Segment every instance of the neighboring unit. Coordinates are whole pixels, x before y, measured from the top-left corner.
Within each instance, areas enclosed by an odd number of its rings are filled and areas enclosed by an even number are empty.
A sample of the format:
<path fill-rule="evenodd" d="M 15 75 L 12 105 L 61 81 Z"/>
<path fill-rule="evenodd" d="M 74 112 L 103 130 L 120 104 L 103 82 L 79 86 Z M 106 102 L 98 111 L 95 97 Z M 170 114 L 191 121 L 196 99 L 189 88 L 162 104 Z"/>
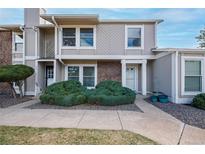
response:
<path fill-rule="evenodd" d="M 102 20 L 96 15 L 46 14 L 46 9 L 34 9 L 30 8 L 24 10 L 24 26 L 20 25 L 0 25 L 1 31 L 8 32 L 12 32 L 13 39 L 12 58 L 13 64 L 22 63 L 31 66 L 35 69 L 35 74 L 25 81 L 24 90 L 26 95 L 38 95 L 49 85 L 55 82 L 66 80 L 79 80 L 85 86 L 92 89 L 99 82 L 103 80 L 116 80 L 122 82 L 122 85 L 127 87 L 143 95 L 155 91 L 159 91 L 167 94 L 172 102 L 179 103 L 190 103 L 194 95 L 205 91 L 204 86 L 205 79 L 204 70 L 205 50 L 201 49 L 157 48 L 157 25 L 163 21 L 157 19 L 151 20 Z"/>

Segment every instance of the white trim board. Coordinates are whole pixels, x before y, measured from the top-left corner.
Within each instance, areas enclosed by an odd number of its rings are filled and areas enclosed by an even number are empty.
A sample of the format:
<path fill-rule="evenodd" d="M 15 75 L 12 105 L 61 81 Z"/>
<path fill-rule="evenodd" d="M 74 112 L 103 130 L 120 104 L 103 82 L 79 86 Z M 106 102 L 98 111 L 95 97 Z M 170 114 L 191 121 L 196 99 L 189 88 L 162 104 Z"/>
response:
<path fill-rule="evenodd" d="M 102 60 L 100 59 L 105 60 L 103 59 L 110 60 L 119 60 L 126 59 L 135 60 L 140 59 L 138 60 L 143 59 L 155 59 L 155 56 L 153 55 L 61 55 L 61 59 L 71 59 L 76 60 L 80 59 L 79 60 L 83 59 L 92 60 Z M 60 58 L 59 56 L 58 58 Z"/>
<path fill-rule="evenodd" d="M 36 60 L 38 58 L 35 56 L 25 56 L 25 60 Z"/>
<path fill-rule="evenodd" d="M 175 103 L 180 104 L 191 104 L 192 103 L 192 99 L 194 98 L 178 98 L 177 102 Z"/>
<path fill-rule="evenodd" d="M 34 95 L 35 97 L 35 91 L 25 91 L 25 95 Z"/>
<path fill-rule="evenodd" d="M 79 60 L 77 59 L 82 60 L 120 60 L 124 59 L 127 60 L 127 59 L 131 60 L 135 60 L 152 59 L 157 59 L 170 54 L 173 52 L 165 52 L 167 53 L 162 53 L 155 55 L 61 55 L 61 54 L 56 57 L 56 58 L 63 59 L 68 59 Z"/>

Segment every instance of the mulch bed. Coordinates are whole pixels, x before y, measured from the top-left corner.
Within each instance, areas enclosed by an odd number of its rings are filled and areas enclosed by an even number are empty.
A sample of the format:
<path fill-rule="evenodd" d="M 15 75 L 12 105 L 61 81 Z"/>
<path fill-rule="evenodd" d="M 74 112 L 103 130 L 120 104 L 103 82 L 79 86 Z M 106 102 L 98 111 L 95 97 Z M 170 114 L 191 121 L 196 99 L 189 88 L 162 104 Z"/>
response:
<path fill-rule="evenodd" d="M 0 94 L 0 108 L 6 108 L 10 106 L 15 105 L 28 101 L 32 99 L 31 97 L 27 96 L 26 96 L 22 98 L 17 97 L 16 99 L 11 97 L 11 96 L 3 94 Z"/>
<path fill-rule="evenodd" d="M 190 105 L 186 105 L 171 103 L 172 102 L 166 103 L 161 103 L 159 102 L 153 103 L 148 99 L 150 98 L 146 98 L 145 100 L 158 108 L 171 115 L 185 123 L 190 125 L 195 126 L 200 128 L 205 129 L 205 110 L 199 109 L 194 107 Z"/>
<path fill-rule="evenodd" d="M 116 106 L 102 106 L 98 105 L 84 104 L 68 107 L 53 105 L 37 103 L 29 106 L 24 107 L 26 108 L 35 109 L 59 109 L 76 110 L 120 110 L 131 111 L 144 112 L 135 104 L 120 105 Z"/>

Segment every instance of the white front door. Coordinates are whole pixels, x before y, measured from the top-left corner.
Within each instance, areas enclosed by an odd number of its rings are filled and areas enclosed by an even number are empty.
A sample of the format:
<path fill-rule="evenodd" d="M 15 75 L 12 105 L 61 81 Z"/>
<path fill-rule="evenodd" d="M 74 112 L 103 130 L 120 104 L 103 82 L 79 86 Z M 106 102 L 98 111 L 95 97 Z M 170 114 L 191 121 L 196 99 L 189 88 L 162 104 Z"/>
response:
<path fill-rule="evenodd" d="M 129 65 L 126 69 L 126 87 L 127 87 L 135 91 L 137 90 L 137 83 L 136 78 L 137 80 L 136 76 L 137 78 L 136 67 L 129 67 Z"/>
<path fill-rule="evenodd" d="M 47 86 L 51 85 L 54 81 L 53 67 L 54 66 L 46 66 L 46 86 Z"/>

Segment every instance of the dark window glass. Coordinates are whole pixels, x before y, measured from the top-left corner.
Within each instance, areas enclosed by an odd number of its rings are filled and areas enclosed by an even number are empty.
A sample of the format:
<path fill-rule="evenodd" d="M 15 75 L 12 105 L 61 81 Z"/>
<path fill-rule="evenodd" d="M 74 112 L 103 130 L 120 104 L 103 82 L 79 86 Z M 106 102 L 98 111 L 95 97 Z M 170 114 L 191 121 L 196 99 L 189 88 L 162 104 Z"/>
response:
<path fill-rule="evenodd" d="M 74 28 L 63 28 L 63 46 L 76 46 L 76 29 Z"/>
<path fill-rule="evenodd" d="M 80 46 L 85 46 L 86 47 L 93 46 L 93 28 L 80 28 Z"/>
<path fill-rule="evenodd" d="M 141 45 L 141 28 L 128 28 L 128 42 L 127 43 L 128 47 L 140 47 Z"/>

